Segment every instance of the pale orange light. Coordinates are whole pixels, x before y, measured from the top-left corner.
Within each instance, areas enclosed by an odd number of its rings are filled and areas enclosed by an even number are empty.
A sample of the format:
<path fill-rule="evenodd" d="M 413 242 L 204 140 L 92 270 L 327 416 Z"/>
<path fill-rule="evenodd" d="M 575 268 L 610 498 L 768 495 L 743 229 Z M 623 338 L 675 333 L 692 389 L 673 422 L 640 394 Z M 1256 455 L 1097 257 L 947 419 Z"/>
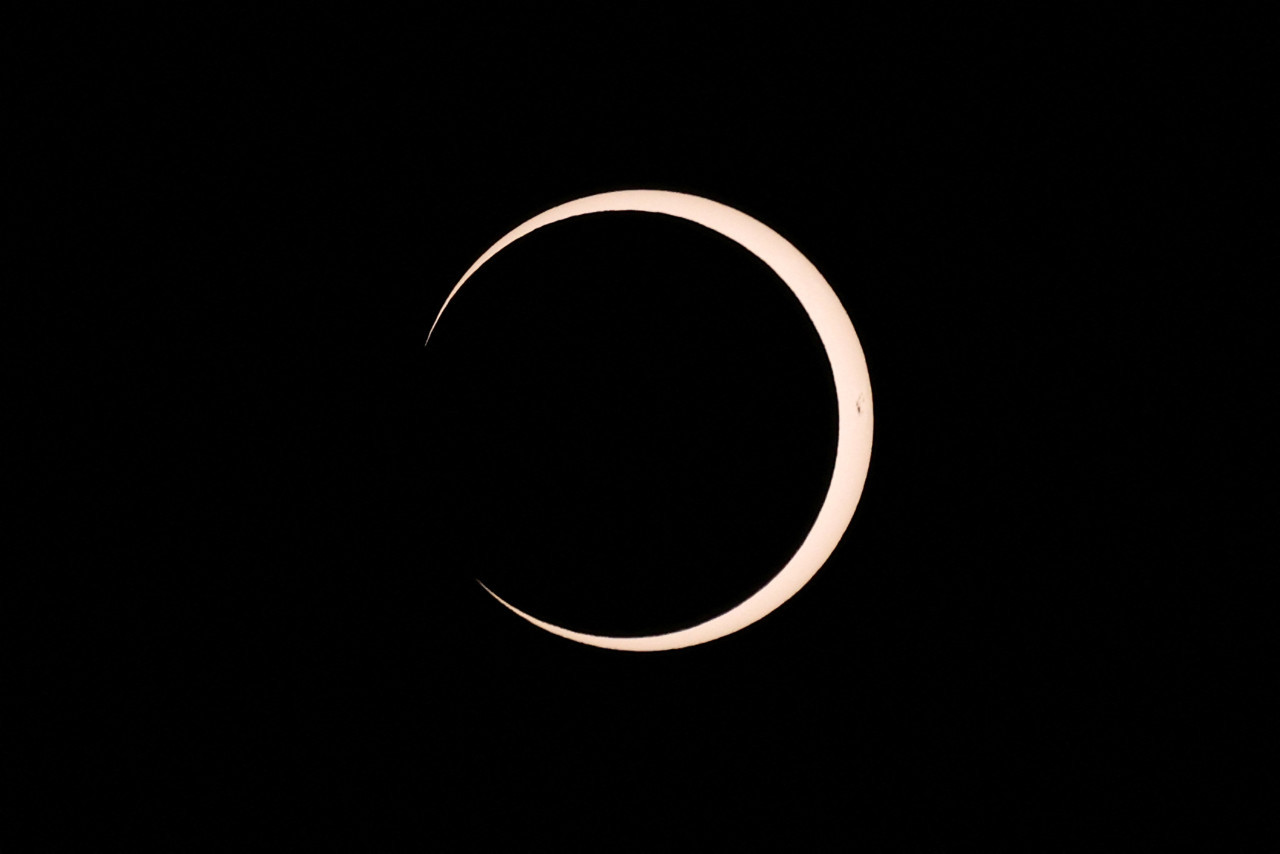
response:
<path fill-rule="evenodd" d="M 572 217 L 601 212 L 628 211 L 660 213 L 696 222 L 737 242 L 767 264 L 794 293 L 812 321 L 828 357 L 835 381 L 839 423 L 835 464 L 825 500 L 810 531 L 796 553 L 769 583 L 736 607 L 712 619 L 683 630 L 643 637 L 611 637 L 576 632 L 538 619 L 512 606 L 482 584 L 487 592 L 517 615 L 553 634 L 593 646 L 628 651 L 659 651 L 701 644 L 733 633 L 763 618 L 800 590 L 829 558 L 852 519 L 866 480 L 872 444 L 873 424 L 871 388 L 865 358 L 853 326 L 837 296 L 815 266 L 784 238 L 758 221 L 726 205 L 692 195 L 666 191 L 632 190 L 599 194 L 562 204 L 530 219 L 501 238 L 472 265 L 450 293 L 432 325 L 431 333 L 459 289 L 483 264 L 508 245 L 541 227 Z"/>

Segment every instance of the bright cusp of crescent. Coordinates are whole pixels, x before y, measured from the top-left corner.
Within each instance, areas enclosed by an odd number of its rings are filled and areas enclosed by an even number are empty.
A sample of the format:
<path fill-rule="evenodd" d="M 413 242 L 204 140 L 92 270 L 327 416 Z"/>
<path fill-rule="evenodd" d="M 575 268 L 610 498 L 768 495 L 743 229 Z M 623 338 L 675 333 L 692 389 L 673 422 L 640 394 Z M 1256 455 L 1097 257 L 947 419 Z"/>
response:
<path fill-rule="evenodd" d="M 612 637 L 576 632 L 539 619 L 516 608 L 488 588 L 483 588 L 503 605 L 530 623 L 561 637 L 602 648 L 632 651 L 670 650 L 704 643 L 736 632 L 766 616 L 800 590 L 812 578 L 831 555 L 850 522 L 862 492 L 869 465 L 873 430 L 871 387 L 865 358 L 854 328 L 839 299 L 816 267 L 794 246 L 770 228 L 734 208 L 701 197 L 669 191 L 633 190 L 598 194 L 566 203 L 535 216 L 501 238 L 470 267 L 451 291 L 431 327 L 432 333 L 450 302 L 470 277 L 487 261 L 510 244 L 544 226 L 581 215 L 603 212 L 647 212 L 664 214 L 698 223 L 736 242 L 767 264 L 795 294 L 815 327 L 830 363 L 837 393 L 838 441 L 832 476 L 825 499 L 810 531 L 786 565 L 759 591 L 729 611 L 694 626 L 664 634 L 636 637 Z"/>

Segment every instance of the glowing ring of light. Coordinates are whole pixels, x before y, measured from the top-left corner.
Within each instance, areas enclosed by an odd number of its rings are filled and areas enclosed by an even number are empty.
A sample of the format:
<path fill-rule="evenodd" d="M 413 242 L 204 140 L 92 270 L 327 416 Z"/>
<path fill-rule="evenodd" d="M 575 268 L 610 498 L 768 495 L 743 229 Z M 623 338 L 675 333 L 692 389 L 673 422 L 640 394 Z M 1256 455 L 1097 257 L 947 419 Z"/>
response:
<path fill-rule="evenodd" d="M 480 583 L 497 601 L 532 624 L 561 637 L 602 648 L 635 651 L 670 650 L 704 643 L 738 631 L 763 618 L 800 590 L 829 558 L 851 521 L 864 486 L 871 453 L 873 425 L 871 389 L 865 358 L 854 328 L 839 299 L 817 268 L 783 237 L 756 220 L 728 206 L 701 197 L 669 191 L 633 190 L 598 194 L 559 205 L 527 221 L 498 240 L 470 267 L 448 295 L 428 334 L 427 342 L 447 307 L 464 283 L 487 261 L 511 243 L 544 226 L 576 216 L 604 212 L 647 212 L 664 214 L 698 223 L 735 241 L 768 265 L 794 293 L 813 323 L 827 355 L 835 381 L 839 424 L 835 463 L 825 500 L 806 538 L 787 564 L 759 591 L 729 611 L 694 626 L 669 633 L 639 637 L 612 637 L 576 632 L 538 619 L 516 608 Z"/>

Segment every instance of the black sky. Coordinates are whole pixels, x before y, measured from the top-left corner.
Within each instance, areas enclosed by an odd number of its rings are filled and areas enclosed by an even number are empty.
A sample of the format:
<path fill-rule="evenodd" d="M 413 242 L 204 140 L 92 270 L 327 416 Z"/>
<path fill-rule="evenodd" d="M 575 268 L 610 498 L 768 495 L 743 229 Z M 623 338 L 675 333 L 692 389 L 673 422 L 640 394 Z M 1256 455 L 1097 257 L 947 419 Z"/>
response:
<path fill-rule="evenodd" d="M 1243 497 L 1261 481 L 1213 432 L 1262 413 L 1252 397 L 1213 391 L 1247 370 L 1261 339 L 1261 283 L 1238 262 L 1260 246 L 1266 220 L 1255 213 L 1258 109 L 1247 80 L 1262 54 L 1209 25 L 966 19 L 780 23 L 668 19 L 378 20 L 103 19 L 36 32 L 20 148 L 40 186 L 28 218 L 54 237 L 30 290 L 51 303 L 22 358 L 49 421 L 36 446 L 56 533 L 35 562 L 61 581 L 46 618 L 48 678 L 75 696 L 53 716 L 64 746 L 42 766 L 54 788 L 105 799 L 102 835 L 183 845 L 221 839 L 320 840 L 421 849 L 452 827 L 487 839 L 577 838 L 597 850 L 720 850 L 731 840 L 769 836 L 806 851 L 819 841 L 1015 838 L 1036 851 L 1102 837 L 1104 825 L 1192 827 L 1202 795 L 1238 785 L 1228 719 L 1208 698 L 1248 675 L 1211 664 L 1246 638 L 1219 634 L 1221 595 L 1247 557 L 1237 535 L 1263 513 Z M 581 195 L 630 187 L 686 191 L 733 205 L 783 233 L 821 269 L 848 309 L 868 356 L 877 430 L 863 502 L 833 559 L 798 596 L 764 621 L 712 645 L 637 656 L 572 645 L 519 621 L 483 594 L 476 577 L 570 625 L 627 634 L 686 624 L 749 595 L 797 545 L 826 485 L 835 417 L 829 377 L 803 313 L 766 269 L 706 231 L 637 214 L 562 224 L 511 248 L 477 276 L 429 349 L 421 345 L 446 293 L 491 242 L 536 213 Z M 76 828 L 52 794 L 38 820 L 55 837 Z"/>

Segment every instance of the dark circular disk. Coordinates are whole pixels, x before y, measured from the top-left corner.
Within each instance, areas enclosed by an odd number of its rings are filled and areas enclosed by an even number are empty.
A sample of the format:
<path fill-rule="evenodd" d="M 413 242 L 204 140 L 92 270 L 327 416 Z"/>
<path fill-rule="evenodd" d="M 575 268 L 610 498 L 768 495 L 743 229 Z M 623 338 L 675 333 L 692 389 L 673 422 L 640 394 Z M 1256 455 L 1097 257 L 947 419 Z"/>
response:
<path fill-rule="evenodd" d="M 454 569 L 482 581 L 509 602 L 535 616 L 577 631 L 616 636 L 651 635 L 690 626 L 732 608 L 773 578 L 803 541 L 824 499 L 834 463 L 837 415 L 833 376 L 816 332 L 789 287 L 747 249 L 697 224 L 658 214 L 622 212 L 572 218 L 540 229 L 504 249 L 473 276 L 449 305 L 428 346 L 428 384 L 438 462 L 430 484 L 431 512 L 445 522 L 437 549 Z"/>

